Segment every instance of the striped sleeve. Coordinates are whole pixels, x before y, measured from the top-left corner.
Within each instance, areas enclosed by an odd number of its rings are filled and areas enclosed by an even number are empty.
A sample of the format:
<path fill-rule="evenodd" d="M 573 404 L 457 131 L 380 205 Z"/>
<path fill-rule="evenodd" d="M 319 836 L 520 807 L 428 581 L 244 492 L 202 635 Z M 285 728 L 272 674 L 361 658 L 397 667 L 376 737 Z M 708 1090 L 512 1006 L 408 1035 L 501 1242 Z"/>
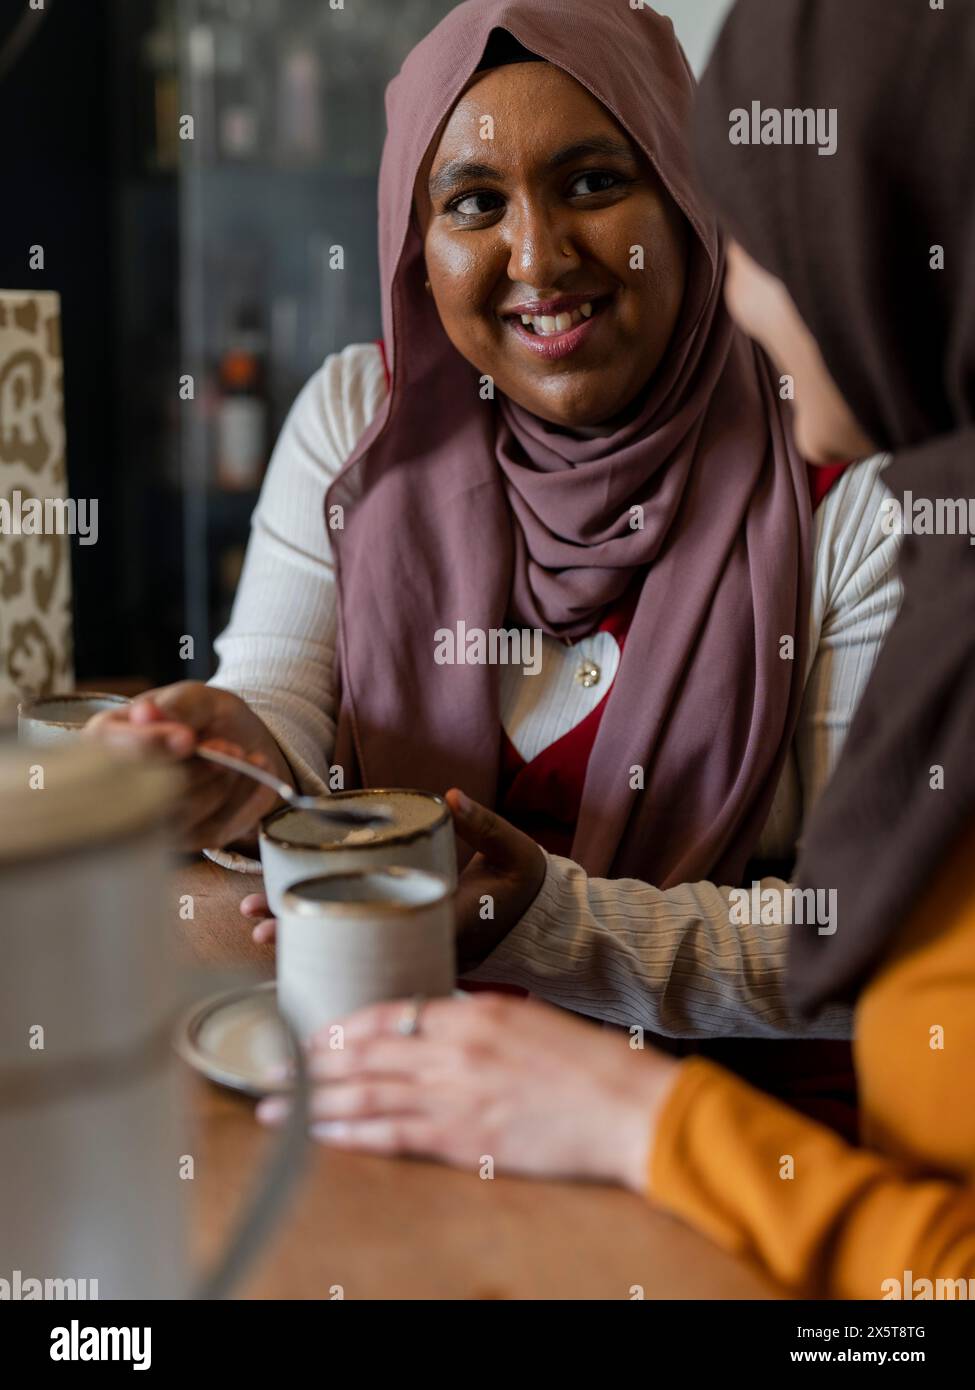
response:
<path fill-rule="evenodd" d="M 783 993 L 790 926 L 733 922 L 731 888 L 704 882 L 663 890 L 634 879 L 591 879 L 569 859 L 547 856 L 546 877 L 540 894 L 516 927 L 466 979 L 518 985 L 557 1005 L 622 1026 L 641 1026 L 664 1035 L 684 1037 L 849 1037 L 850 1011 L 833 1005 L 809 1024 L 791 1016 Z M 812 630 L 819 636 L 811 661 L 794 749 L 806 815 L 830 776 L 873 664 L 900 602 L 901 590 L 894 568 L 898 537 L 885 535 L 880 523 L 885 458 L 859 464 L 842 478 L 817 514 Z M 769 822 L 787 820 L 781 803 L 792 794 L 784 776 Z M 761 887 L 781 891 L 789 886 L 777 879 L 765 879 Z"/>

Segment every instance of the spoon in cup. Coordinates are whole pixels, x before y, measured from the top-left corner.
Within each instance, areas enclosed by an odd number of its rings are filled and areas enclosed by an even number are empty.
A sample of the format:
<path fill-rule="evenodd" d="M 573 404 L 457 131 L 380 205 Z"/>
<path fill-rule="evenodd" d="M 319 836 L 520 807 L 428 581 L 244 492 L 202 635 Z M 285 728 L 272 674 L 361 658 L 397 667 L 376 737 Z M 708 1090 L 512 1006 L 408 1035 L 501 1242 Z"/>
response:
<path fill-rule="evenodd" d="M 273 774 L 250 763 L 214 749 L 199 745 L 194 751 L 196 756 L 247 776 L 275 791 L 292 809 L 310 813 L 343 827 L 364 828 L 388 825 L 394 820 L 392 808 L 382 804 L 371 808 L 341 807 L 333 805 L 332 798 L 300 794 Z"/>

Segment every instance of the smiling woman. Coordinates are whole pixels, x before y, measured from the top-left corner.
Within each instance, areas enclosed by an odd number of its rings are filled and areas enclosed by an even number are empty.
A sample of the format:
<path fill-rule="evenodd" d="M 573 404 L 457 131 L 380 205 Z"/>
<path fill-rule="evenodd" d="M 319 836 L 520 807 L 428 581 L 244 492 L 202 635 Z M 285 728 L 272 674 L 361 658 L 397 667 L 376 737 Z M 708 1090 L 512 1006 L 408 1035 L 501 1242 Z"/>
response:
<path fill-rule="evenodd" d="M 792 436 L 790 406 L 768 361 L 733 325 L 723 303 L 725 246 L 694 180 L 687 136 L 695 85 L 670 23 L 649 9 L 571 0 L 467 0 L 413 49 L 386 93 L 387 127 L 378 194 L 384 344 L 353 344 L 329 358 L 297 399 L 270 464 L 216 680 L 159 691 L 101 729 L 187 757 L 200 737 L 240 743 L 313 793 L 364 785 L 465 791 L 450 798 L 466 866 L 459 893 L 460 957 L 476 981 L 522 987 L 580 1013 L 681 1038 L 758 1038 L 774 1051 L 777 1088 L 840 1102 L 849 1017 L 841 1008 L 800 1027 L 785 1006 L 781 986 L 789 928 L 734 921 L 731 894 L 742 882 L 788 888 L 752 861 L 789 861 L 806 812 L 828 777 L 900 592 L 890 573 L 898 539 L 873 524 L 884 496 L 880 460 L 813 482 Z M 211 768 L 190 773 L 186 844 L 224 847 L 248 833 L 268 805 Z M 445 661 L 444 634 L 542 633 L 529 663 L 467 657 L 466 641 Z M 828 1057 L 789 1050 L 796 1033 L 836 1040 Z"/>

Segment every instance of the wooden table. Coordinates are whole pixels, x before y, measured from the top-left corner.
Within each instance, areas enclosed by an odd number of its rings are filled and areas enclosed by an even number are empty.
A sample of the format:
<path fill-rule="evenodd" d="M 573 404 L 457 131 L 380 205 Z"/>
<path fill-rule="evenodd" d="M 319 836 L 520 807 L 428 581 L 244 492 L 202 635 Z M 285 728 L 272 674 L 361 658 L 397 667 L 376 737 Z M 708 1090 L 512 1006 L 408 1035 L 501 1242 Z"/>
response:
<path fill-rule="evenodd" d="M 353 1299 L 630 1299 L 639 1285 L 648 1299 L 776 1297 L 775 1291 L 747 1267 L 728 1257 L 695 1233 L 627 1192 L 602 1186 L 499 1177 L 489 1181 L 432 1163 L 349 1155 L 311 1143 L 305 1170 L 277 1232 L 237 1294 L 248 1298 L 329 1299 L 338 1295 Z M 273 1140 L 253 1119 L 253 1103 L 199 1079 L 192 1082 L 198 1133 L 196 1148 L 197 1250 L 202 1258 L 213 1256 L 245 1203 Z M 195 960 L 226 969 L 250 966 L 264 979 L 273 975 L 273 949 L 252 944 L 249 925 L 239 914 L 240 898 L 259 887 L 260 879 L 233 873 L 204 860 L 185 865 L 177 873 L 177 891 L 194 896 L 194 920 L 180 924 L 185 941 Z"/>

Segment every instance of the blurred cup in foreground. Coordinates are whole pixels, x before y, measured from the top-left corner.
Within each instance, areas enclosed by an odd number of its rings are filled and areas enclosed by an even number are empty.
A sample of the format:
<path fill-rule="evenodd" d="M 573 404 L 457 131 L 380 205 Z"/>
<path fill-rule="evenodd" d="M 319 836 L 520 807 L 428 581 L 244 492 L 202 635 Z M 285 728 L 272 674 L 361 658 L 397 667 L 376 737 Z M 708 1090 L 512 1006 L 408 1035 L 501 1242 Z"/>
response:
<path fill-rule="evenodd" d="M 76 739 L 89 719 L 101 712 L 132 703 L 128 697 L 102 692 L 72 692 L 39 696 L 23 701 L 18 706 L 18 736 L 22 743 L 50 745 Z"/>
<path fill-rule="evenodd" d="M 179 783 L 174 770 L 126 761 L 85 739 L 41 751 L 0 740 L 0 953 L 0 1173 L 0 1275 L 16 1269 L 33 1278 L 93 1281 L 99 1298 L 185 1297 L 189 1287 L 186 1186 L 175 1179 L 177 1157 L 188 1143 L 182 1080 L 170 1039 L 173 1015 L 181 1001 L 171 904 L 168 820 Z"/>

